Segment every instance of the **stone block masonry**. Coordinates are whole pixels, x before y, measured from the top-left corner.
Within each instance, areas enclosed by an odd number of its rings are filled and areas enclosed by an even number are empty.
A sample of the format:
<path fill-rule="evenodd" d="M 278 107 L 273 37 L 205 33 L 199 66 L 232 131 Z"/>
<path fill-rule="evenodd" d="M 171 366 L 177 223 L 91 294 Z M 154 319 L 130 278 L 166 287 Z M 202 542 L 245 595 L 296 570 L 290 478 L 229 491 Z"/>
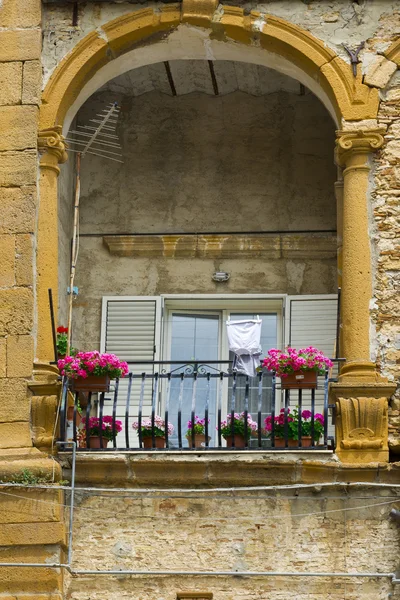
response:
<path fill-rule="evenodd" d="M 32 447 L 31 412 L 31 395 L 27 386 L 32 377 L 34 353 L 34 267 L 34 240 L 37 204 L 36 205 L 38 112 L 42 77 L 40 60 L 41 52 L 41 0 L 3 0 L 0 9 L 0 258 L 0 481 L 14 481 L 24 470 L 31 477 L 41 477 L 50 481 L 60 478 L 59 465 Z M 65 528 L 61 507 L 63 500 L 61 491 L 6 488 L 0 488 L 0 562 L 60 562 L 65 541 Z M 60 598 L 62 575 L 57 569 L 0 568 L 0 595 L 5 598 L 24 598 L 27 593 L 32 598 Z"/>

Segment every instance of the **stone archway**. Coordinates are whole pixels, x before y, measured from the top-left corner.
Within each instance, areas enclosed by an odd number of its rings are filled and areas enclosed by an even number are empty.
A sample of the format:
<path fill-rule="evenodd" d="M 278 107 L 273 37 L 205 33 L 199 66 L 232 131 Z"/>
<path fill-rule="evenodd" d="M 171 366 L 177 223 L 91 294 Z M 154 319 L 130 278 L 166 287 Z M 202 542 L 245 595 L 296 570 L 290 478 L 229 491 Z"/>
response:
<path fill-rule="evenodd" d="M 157 10 L 147 8 L 130 13 L 107 23 L 81 40 L 56 68 L 43 93 L 40 120 L 39 149 L 43 153 L 40 163 L 41 170 L 37 252 L 37 303 L 38 339 L 36 357 L 43 361 L 51 361 L 52 351 L 50 324 L 48 317 L 47 288 L 57 289 L 58 255 L 54 250 L 57 246 L 57 186 L 58 164 L 67 158 L 62 130 L 93 91 L 113 77 L 136 66 L 150 63 L 160 61 L 160 52 L 167 52 L 169 42 L 177 31 L 196 31 L 204 56 L 193 56 L 193 49 L 181 42 L 181 55 L 167 54 L 166 58 L 196 58 L 213 56 L 229 45 L 243 61 L 264 64 L 298 79 L 310 88 L 326 106 L 341 130 L 337 132 L 337 161 L 344 169 L 342 238 L 344 250 L 338 260 L 342 270 L 342 304 L 343 326 L 341 351 L 348 361 L 341 374 L 340 396 L 388 396 L 388 386 L 379 376 L 370 356 L 370 323 L 369 306 L 372 289 L 371 254 L 368 226 L 368 195 L 369 155 L 383 145 L 383 131 L 374 125 L 379 106 L 378 90 L 363 84 L 360 75 L 354 77 L 350 66 L 310 33 L 277 17 L 253 12 L 246 14 L 240 8 L 218 4 L 216 0 L 184 0 L 181 5 L 168 4 Z M 387 458 L 387 442 L 375 452 L 380 461 Z M 349 440 L 348 449 L 359 448 L 357 440 Z"/>
<path fill-rule="evenodd" d="M 260 48 L 264 54 L 269 54 L 275 68 L 279 70 L 290 69 L 300 77 L 304 77 L 311 90 L 327 105 L 340 127 L 342 119 L 350 121 L 376 118 L 379 101 L 377 90 L 362 84 L 361 75 L 354 78 L 351 67 L 340 58 L 322 42 L 306 31 L 277 17 L 253 11 L 246 16 L 241 8 L 223 5 L 217 6 L 215 0 L 200 2 L 184 1 L 180 11 L 180 5 L 166 5 L 157 11 L 147 8 L 116 18 L 83 38 L 61 62 L 52 75 L 43 93 L 39 127 L 43 130 L 57 126 L 62 126 L 68 112 L 81 95 L 81 105 L 94 88 L 89 84 L 94 78 L 98 88 L 108 79 L 124 71 L 123 58 L 130 60 L 131 52 L 137 52 L 145 46 L 147 55 L 151 46 L 171 35 L 182 24 L 201 27 L 204 31 L 204 45 L 235 43 L 249 48 Z M 112 74 L 106 71 L 111 64 Z M 191 49 L 185 48 L 186 55 Z"/>

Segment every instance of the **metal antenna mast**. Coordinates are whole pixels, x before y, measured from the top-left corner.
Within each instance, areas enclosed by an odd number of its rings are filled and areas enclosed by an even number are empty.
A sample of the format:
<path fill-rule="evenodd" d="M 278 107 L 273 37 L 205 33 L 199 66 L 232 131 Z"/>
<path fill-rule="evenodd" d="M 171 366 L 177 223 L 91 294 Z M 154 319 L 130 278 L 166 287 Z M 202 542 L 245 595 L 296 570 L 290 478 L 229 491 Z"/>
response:
<path fill-rule="evenodd" d="M 90 123 L 95 125 L 77 125 L 77 130 L 70 130 L 69 135 L 66 139 L 69 143 L 69 151 L 76 153 L 76 179 L 75 192 L 71 266 L 69 292 L 68 328 L 67 341 L 67 356 L 70 352 L 71 342 L 72 314 L 74 282 L 76 267 L 79 251 L 79 216 L 80 194 L 80 182 L 81 160 L 88 154 L 97 156 L 121 163 L 123 163 L 121 149 L 116 131 L 116 127 L 120 110 L 116 102 L 110 105 L 98 114 L 95 119 L 90 119 Z"/>

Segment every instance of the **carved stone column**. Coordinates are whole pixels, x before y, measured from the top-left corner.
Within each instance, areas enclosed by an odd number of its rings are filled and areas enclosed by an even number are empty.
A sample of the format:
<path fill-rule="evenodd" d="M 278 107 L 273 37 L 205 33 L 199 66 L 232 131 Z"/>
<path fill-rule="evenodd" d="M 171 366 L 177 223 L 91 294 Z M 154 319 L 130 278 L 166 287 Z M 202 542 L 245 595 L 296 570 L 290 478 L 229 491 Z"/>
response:
<path fill-rule="evenodd" d="M 338 131 L 336 154 L 338 164 L 344 168 L 343 175 L 342 222 L 338 226 L 342 233 L 341 270 L 342 274 L 340 355 L 347 361 L 341 369 L 339 383 L 330 386 L 330 401 L 336 404 L 336 452 L 341 461 L 354 463 L 387 462 L 389 457 L 388 444 L 388 400 L 395 390 L 395 386 L 379 375 L 370 355 L 370 302 L 372 295 L 371 253 L 368 217 L 368 191 L 371 153 L 382 146 L 384 129 L 366 130 Z"/>
<path fill-rule="evenodd" d="M 343 176 L 343 215 L 342 236 L 343 240 L 342 259 L 342 319 L 341 354 L 346 360 L 346 364 L 341 371 L 341 379 L 357 378 L 366 381 L 375 381 L 379 379 L 370 358 L 370 302 L 372 295 L 371 255 L 368 216 L 368 180 L 370 168 L 369 161 L 371 153 L 383 145 L 383 129 L 374 130 L 338 131 L 336 151 L 338 164 L 344 167 Z"/>
<path fill-rule="evenodd" d="M 48 289 L 52 288 L 55 312 L 57 310 L 58 298 L 58 209 L 57 181 L 60 170 L 58 164 L 67 161 L 66 145 L 61 134 L 61 126 L 57 126 L 39 132 L 38 145 L 39 151 L 42 155 L 40 160 L 39 205 L 36 257 L 37 279 L 36 285 L 37 343 L 35 354 L 36 359 L 43 362 L 49 362 L 54 359 L 54 355 L 48 296 Z"/>

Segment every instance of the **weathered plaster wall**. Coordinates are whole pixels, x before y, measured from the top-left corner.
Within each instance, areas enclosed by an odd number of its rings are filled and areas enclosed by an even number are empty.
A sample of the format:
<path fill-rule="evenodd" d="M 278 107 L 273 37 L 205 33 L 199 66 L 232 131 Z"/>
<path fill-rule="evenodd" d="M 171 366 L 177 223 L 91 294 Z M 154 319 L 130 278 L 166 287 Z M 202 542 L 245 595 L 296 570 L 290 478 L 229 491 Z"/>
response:
<path fill-rule="evenodd" d="M 329 2 L 305 2 L 301 0 L 274 0 L 267 2 L 247 2 L 236 0 L 227 4 L 278 16 L 307 30 L 320 39 L 324 40 L 339 56 L 348 61 L 348 56 L 343 47 L 343 43 L 356 47 L 362 40 L 368 40 L 365 49 L 361 54 L 366 64 L 372 59 L 375 52 L 387 49 L 398 31 L 400 19 L 400 7 L 397 1 L 385 0 L 357 3 L 350 0 L 334 0 Z M 110 20 L 140 8 L 157 6 L 157 2 L 140 2 L 134 3 L 117 3 L 110 5 L 103 3 L 80 4 L 77 26 L 72 26 L 72 7 L 67 4 L 61 6 L 50 3 L 45 5 L 43 26 L 45 34 L 43 42 L 44 68 L 45 82 L 58 63 L 75 44 L 90 31 L 94 30 Z"/>
<path fill-rule="evenodd" d="M 80 233 L 102 233 L 225 232 L 319 230 L 336 231 L 336 209 L 333 186 L 337 172 L 332 160 L 333 124 L 323 105 L 311 94 L 297 95 L 283 92 L 257 97 L 238 92 L 219 98 L 197 93 L 178 97 L 153 92 L 137 97 L 117 96 L 122 106 L 119 128 L 124 162 L 123 166 L 91 155 L 83 159 Z M 74 310 L 74 343 L 81 347 L 97 347 L 99 342 L 100 308 L 102 295 L 155 295 L 166 293 L 333 293 L 336 289 L 336 265 L 335 250 L 312 257 L 306 250 L 295 258 L 278 258 L 280 253 L 229 258 L 176 258 L 154 257 L 151 253 L 143 258 L 112 256 L 103 244 L 102 237 L 81 237 L 79 263 L 76 279 L 80 292 Z M 100 93 L 79 112 L 79 123 L 86 123 L 116 95 Z M 229 282 L 221 286 L 212 281 L 211 276 L 215 270 L 227 270 L 231 275 Z"/>
<path fill-rule="evenodd" d="M 389 496 L 397 495 L 394 490 L 317 488 L 310 489 L 216 492 L 201 493 L 195 490 L 190 495 L 169 493 L 113 495 L 77 492 L 77 502 L 74 539 L 74 563 L 78 569 L 105 569 L 172 570 L 318 572 L 394 572 L 398 566 L 399 536 L 398 528 L 389 517 L 391 506 Z M 388 579 L 258 578 L 167 576 L 160 577 L 120 576 L 112 584 L 109 578 L 80 576 L 67 582 L 68 595 L 75 600 L 87 600 L 89 588 L 91 598 L 103 598 L 105 581 L 111 587 L 113 600 L 132 596 L 141 600 L 175 600 L 177 591 L 202 590 L 212 592 L 215 599 L 228 600 L 264 598 L 281 600 L 292 597 L 310 600 L 352 600 L 363 598 L 370 600 L 385 599 L 394 591 L 393 598 L 400 597 Z M 88 516 L 96 517 L 96 527 Z"/>

